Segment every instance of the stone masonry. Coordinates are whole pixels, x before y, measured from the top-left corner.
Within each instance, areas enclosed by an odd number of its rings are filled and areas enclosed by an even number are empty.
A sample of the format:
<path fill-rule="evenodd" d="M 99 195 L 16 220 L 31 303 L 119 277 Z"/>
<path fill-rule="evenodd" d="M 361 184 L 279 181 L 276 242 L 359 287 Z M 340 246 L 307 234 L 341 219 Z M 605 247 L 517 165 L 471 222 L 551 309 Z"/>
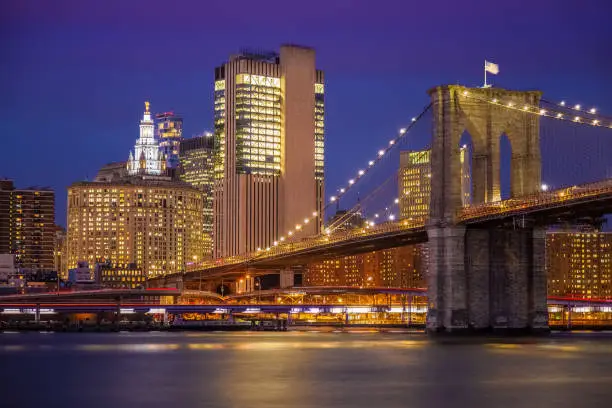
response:
<path fill-rule="evenodd" d="M 541 229 L 528 224 L 520 227 L 501 225 L 467 227 L 456 223 L 456 216 L 462 205 L 459 157 L 459 140 L 466 129 L 471 136 L 473 145 L 472 176 L 474 204 L 500 200 L 500 136 L 506 133 L 512 146 L 511 197 L 537 192 L 541 183 L 541 163 L 539 139 L 539 117 L 519 110 L 522 105 L 538 105 L 542 94 L 538 91 L 521 92 L 492 88 L 469 88 L 447 84 L 430 90 L 434 120 L 431 164 L 432 170 L 430 216 L 427 227 L 430 250 L 430 260 L 428 280 L 429 311 L 427 326 L 429 332 L 453 332 L 469 330 L 526 330 L 547 328 L 546 290 L 546 278 L 544 270 L 544 252 L 545 238 Z M 484 102 L 495 98 L 520 108 L 515 110 Z"/>

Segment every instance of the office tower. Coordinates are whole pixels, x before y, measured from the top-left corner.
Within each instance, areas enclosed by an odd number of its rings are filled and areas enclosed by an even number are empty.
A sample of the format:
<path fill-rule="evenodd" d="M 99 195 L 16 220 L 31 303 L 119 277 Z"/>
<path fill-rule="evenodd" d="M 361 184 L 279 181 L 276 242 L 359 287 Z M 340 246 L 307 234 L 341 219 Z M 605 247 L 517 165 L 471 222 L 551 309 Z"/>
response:
<path fill-rule="evenodd" d="M 185 269 L 185 264 L 201 260 L 203 235 L 202 230 L 203 208 L 202 193 L 186 183 L 171 180 L 167 177 L 144 176 L 140 177 L 135 176 L 111 182 L 80 182 L 72 184 L 68 189 L 67 268 L 74 268 L 79 261 L 86 261 L 91 265 L 104 261 L 122 265 L 135 264 L 149 277 L 178 272 Z"/>
<path fill-rule="evenodd" d="M 55 208 L 54 193 L 51 189 L 45 188 L 32 187 L 25 189 L 15 189 L 12 180 L 0 180 L 0 253 L 15 255 L 15 263 L 17 267 L 34 271 L 50 271 L 54 269 L 54 262 Z"/>
<path fill-rule="evenodd" d="M 431 191 L 431 165 L 430 161 L 431 150 L 425 150 L 421 151 L 400 151 L 399 205 L 400 218 L 406 218 L 416 220 L 426 220 L 429 216 L 429 207 Z M 471 191 L 470 160 L 468 148 L 465 145 L 460 148 L 460 172 L 461 194 L 463 206 L 471 204 Z"/>
<path fill-rule="evenodd" d="M 416 220 L 426 220 L 429 216 L 429 207 L 431 187 L 431 177 L 430 150 L 422 151 L 400 151 L 400 167 L 399 206 L 400 218 L 406 218 Z"/>
<path fill-rule="evenodd" d="M 324 176 L 323 167 L 324 143 L 324 96 L 323 73 L 315 68 L 315 51 L 309 48 L 283 45 L 278 54 L 244 53 L 231 57 L 229 62 L 215 69 L 215 135 L 216 139 L 214 221 L 214 250 L 217 257 L 239 254 L 265 247 L 288 236 L 299 225 L 299 233 L 304 236 L 320 233 L 322 222 Z M 318 217 L 305 223 L 315 213 Z"/>
<path fill-rule="evenodd" d="M 548 280 L 548 295 L 553 296 L 566 296 L 588 298 L 603 298 L 608 299 L 612 298 L 612 233 L 591 231 L 592 232 L 548 232 L 546 242 L 546 264 Z"/>
<path fill-rule="evenodd" d="M 162 175 L 165 171 L 166 167 L 164 155 L 160 150 L 159 146 L 154 134 L 154 125 L 149 108 L 149 102 L 145 102 L 145 110 L 143 118 L 140 122 L 140 135 L 135 144 L 134 153 L 130 152 L 127 164 L 127 170 L 129 175 L 145 174 L 152 175 Z"/>
<path fill-rule="evenodd" d="M 204 202 L 203 217 L 202 221 L 204 234 L 203 255 L 206 259 L 212 257 L 213 241 L 213 210 L 214 188 L 214 138 L 212 134 L 208 133 L 189 139 L 185 139 L 180 144 L 180 156 L 181 170 L 180 179 L 198 189 L 202 192 Z"/>
<path fill-rule="evenodd" d="M 180 143 L 182 139 L 183 119 L 177 116 L 172 112 L 165 112 L 163 113 L 156 114 L 156 134 L 160 149 L 166 158 L 166 167 L 170 169 L 174 169 L 178 167 L 179 161 Z"/>

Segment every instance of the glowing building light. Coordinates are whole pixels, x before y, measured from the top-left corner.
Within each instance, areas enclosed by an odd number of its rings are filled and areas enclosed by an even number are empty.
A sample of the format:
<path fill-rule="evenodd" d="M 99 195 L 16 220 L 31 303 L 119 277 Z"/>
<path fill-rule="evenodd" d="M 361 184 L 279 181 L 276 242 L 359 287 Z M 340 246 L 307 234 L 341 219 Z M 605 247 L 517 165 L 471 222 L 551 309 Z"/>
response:
<path fill-rule="evenodd" d="M 374 215 L 376 219 L 377 218 L 379 217 L 379 214 L 376 214 Z"/>
<path fill-rule="evenodd" d="M 468 95 L 468 91 L 463 91 L 463 95 L 466 96 Z"/>
<path fill-rule="evenodd" d="M 373 166 L 374 164 L 374 160 L 373 162 L 372 160 L 368 162 L 369 167 L 370 166 Z"/>
<path fill-rule="evenodd" d="M 599 121 L 597 120 L 593 120 L 592 123 L 594 125 L 598 125 L 599 123 Z"/>
<path fill-rule="evenodd" d="M 354 182 L 354 179 L 351 179 L 347 182 L 351 185 L 354 184 L 355 180 Z"/>
<path fill-rule="evenodd" d="M 359 177 L 360 176 L 364 175 L 365 171 L 363 170 L 359 170 L 358 175 L 359 173 Z"/>
<path fill-rule="evenodd" d="M 541 190 L 546 192 L 547 190 L 548 192 L 549 186 L 546 184 L 542 184 L 541 186 Z"/>
<path fill-rule="evenodd" d="M 286 238 L 282 236 L 279 238 L 282 243 L 285 239 Z"/>
<path fill-rule="evenodd" d="M 403 135 L 404 134 L 405 134 L 407 130 L 405 129 L 407 128 L 401 128 L 399 132 L 399 133 Z"/>
<path fill-rule="evenodd" d="M 340 191 L 340 193 L 344 193 L 346 190 L 343 188 L 341 188 Z"/>
<path fill-rule="evenodd" d="M 335 196 L 331 196 L 330 199 L 331 203 L 332 202 L 336 201 L 336 197 Z"/>
<path fill-rule="evenodd" d="M 495 97 L 492 101 L 493 103 L 497 103 L 498 101 Z"/>
<path fill-rule="evenodd" d="M 589 112 L 592 114 L 595 114 L 596 112 L 596 108 L 591 108 Z"/>
<path fill-rule="evenodd" d="M 379 150 L 378 153 L 379 156 L 383 156 L 385 152 L 383 151 L 385 150 Z"/>
<path fill-rule="evenodd" d="M 579 122 L 580 121 L 580 117 L 576 116 L 574 119 L 575 122 Z"/>
<path fill-rule="evenodd" d="M 580 104 L 576 104 L 574 107 L 575 110 L 579 110 L 581 109 L 581 105 Z"/>
<path fill-rule="evenodd" d="M 390 214 L 388 218 L 389 218 L 389 220 L 393 221 L 395 218 L 396 217 L 392 214 Z"/>
<path fill-rule="evenodd" d="M 397 198 L 394 200 L 395 204 L 399 203 L 399 198 Z"/>
<path fill-rule="evenodd" d="M 279 245 L 278 244 L 278 241 L 274 241 L 273 244 L 275 246 Z"/>
<path fill-rule="evenodd" d="M 526 111 L 529 110 L 529 106 L 527 105 L 525 105 L 523 109 Z"/>
<path fill-rule="evenodd" d="M 558 118 L 562 118 L 563 115 L 561 113 L 557 113 L 556 117 Z"/>
<path fill-rule="evenodd" d="M 539 113 L 541 114 L 539 115 L 545 115 L 546 114 L 546 110 L 542 109 L 541 109 Z"/>
<path fill-rule="evenodd" d="M 560 106 L 565 106 L 566 104 L 566 102 L 565 101 L 561 101 L 560 104 Z"/>
<path fill-rule="evenodd" d="M 508 105 L 509 107 L 513 107 L 515 105 L 511 102 L 509 102 Z"/>
<path fill-rule="evenodd" d="M 392 145 L 396 142 L 394 140 L 390 140 L 389 145 Z"/>

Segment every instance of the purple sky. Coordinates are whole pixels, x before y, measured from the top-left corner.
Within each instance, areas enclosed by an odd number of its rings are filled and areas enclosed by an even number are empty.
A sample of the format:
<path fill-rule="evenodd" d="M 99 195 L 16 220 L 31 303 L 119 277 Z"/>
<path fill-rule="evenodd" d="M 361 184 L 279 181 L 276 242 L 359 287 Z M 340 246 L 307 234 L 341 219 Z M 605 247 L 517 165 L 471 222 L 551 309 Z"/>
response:
<path fill-rule="evenodd" d="M 326 71 L 327 88 L 326 163 L 328 192 L 340 185 L 400 128 L 427 103 L 426 89 L 445 82 L 481 86 L 483 59 L 488 59 L 500 64 L 500 75 L 495 78 L 496 85 L 519 89 L 540 88 L 549 100 L 563 99 L 594 106 L 612 115 L 612 25 L 609 20 L 612 10 L 609 0 L 475 1 L 350 1 L 346 0 L 306 1 L 157 1 L 7 0 L 0 5 L 0 119 L 4 154 L 0 163 L 0 176 L 14 178 L 19 186 L 48 185 L 56 189 L 57 223 L 65 225 L 66 185 L 93 176 L 103 163 L 125 160 L 138 135 L 138 124 L 144 100 L 150 100 L 154 111 L 174 110 L 183 115 L 186 136 L 212 128 L 212 91 L 213 69 L 242 47 L 277 49 L 281 43 L 296 43 L 316 47 L 319 68 Z M 350 143 L 352 155 L 343 154 Z"/>

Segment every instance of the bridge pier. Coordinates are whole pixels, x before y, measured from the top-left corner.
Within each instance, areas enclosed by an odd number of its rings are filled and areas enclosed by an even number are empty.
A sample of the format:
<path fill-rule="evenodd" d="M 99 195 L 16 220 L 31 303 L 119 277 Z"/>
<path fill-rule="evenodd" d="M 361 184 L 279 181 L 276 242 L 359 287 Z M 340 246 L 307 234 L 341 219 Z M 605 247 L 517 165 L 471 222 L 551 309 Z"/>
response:
<path fill-rule="evenodd" d="M 538 227 L 515 229 L 500 227 L 490 227 L 474 228 L 454 225 L 449 227 L 432 227 L 428 229 L 430 256 L 428 283 L 429 309 L 427 320 L 427 328 L 430 333 L 488 332 L 492 331 L 529 333 L 548 331 L 548 317 L 546 301 L 545 246 L 545 230 Z"/>

